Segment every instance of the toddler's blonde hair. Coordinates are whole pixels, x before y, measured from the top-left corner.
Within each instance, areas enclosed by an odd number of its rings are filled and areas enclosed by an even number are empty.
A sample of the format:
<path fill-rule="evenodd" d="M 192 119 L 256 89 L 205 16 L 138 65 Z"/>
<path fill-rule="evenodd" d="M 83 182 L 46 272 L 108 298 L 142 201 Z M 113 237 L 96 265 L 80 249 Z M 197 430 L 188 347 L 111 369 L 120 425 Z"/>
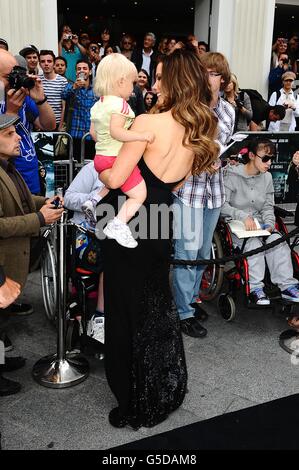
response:
<path fill-rule="evenodd" d="M 94 87 L 94 91 L 97 97 L 108 95 L 115 95 L 115 86 L 118 80 L 136 76 L 137 80 L 137 70 L 134 64 L 123 55 L 118 53 L 112 53 L 102 59 L 99 64 L 97 70 Z"/>

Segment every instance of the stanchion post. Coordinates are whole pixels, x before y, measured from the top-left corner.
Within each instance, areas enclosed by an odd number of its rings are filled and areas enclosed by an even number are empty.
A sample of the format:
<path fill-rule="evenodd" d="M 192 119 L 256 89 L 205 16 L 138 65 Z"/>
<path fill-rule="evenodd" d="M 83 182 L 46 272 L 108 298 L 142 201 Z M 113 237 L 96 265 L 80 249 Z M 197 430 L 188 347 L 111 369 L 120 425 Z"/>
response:
<path fill-rule="evenodd" d="M 66 234 L 67 226 L 66 221 L 67 215 L 66 210 L 62 215 L 60 220 L 58 234 L 59 232 L 58 251 L 58 261 L 57 265 L 58 271 L 58 295 L 57 348 L 57 353 L 43 358 L 34 365 L 32 373 L 34 379 L 41 385 L 51 388 L 65 388 L 73 386 L 80 383 L 88 377 L 89 371 L 89 365 L 86 359 L 80 355 L 76 354 L 66 354 L 65 347 L 66 315 L 66 269 L 65 256 Z"/>

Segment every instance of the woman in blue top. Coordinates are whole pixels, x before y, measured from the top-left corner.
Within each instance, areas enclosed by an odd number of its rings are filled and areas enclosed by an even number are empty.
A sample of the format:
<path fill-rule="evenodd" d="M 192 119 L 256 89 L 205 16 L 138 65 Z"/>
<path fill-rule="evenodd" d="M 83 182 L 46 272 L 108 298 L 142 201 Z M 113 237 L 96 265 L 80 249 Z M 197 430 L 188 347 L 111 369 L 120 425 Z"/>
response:
<path fill-rule="evenodd" d="M 81 59 L 85 56 L 87 52 L 85 48 L 79 43 L 79 39 L 77 35 L 72 33 L 70 26 L 64 25 L 62 31 L 62 35 L 60 40 L 58 46 L 59 55 L 63 57 L 67 60 L 67 69 L 65 75 L 66 78 L 74 83 L 76 80 L 76 65 L 77 61 Z"/>

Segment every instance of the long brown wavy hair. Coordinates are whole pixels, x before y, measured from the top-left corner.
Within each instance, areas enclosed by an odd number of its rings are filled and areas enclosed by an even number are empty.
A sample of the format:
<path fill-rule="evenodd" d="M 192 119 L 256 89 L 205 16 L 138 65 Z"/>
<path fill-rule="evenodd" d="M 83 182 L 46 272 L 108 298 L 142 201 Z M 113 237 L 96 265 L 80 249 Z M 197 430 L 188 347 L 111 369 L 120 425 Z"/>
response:
<path fill-rule="evenodd" d="M 185 128 L 185 132 L 183 140 L 183 145 L 187 148 L 193 151 L 195 155 L 192 170 L 192 175 L 198 175 L 204 171 L 214 173 L 213 163 L 216 161 L 219 153 L 219 147 L 215 141 L 217 134 L 217 126 L 218 120 L 209 107 L 212 97 L 206 70 L 203 66 L 198 55 L 193 50 L 183 49 L 177 49 L 171 54 L 160 58 L 160 62 L 163 64 L 161 86 L 163 97 L 163 102 L 159 107 L 159 112 L 165 112 L 171 110 L 173 118 Z"/>

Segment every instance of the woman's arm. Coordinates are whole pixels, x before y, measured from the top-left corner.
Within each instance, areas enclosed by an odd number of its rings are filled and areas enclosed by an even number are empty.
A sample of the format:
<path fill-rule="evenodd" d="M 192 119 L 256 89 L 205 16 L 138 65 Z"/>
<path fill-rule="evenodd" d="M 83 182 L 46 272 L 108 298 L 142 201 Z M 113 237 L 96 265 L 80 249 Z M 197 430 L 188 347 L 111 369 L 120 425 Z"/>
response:
<path fill-rule="evenodd" d="M 148 142 L 152 143 L 154 139 L 154 134 L 151 132 L 142 132 L 134 131 L 132 126 L 130 130 L 125 129 L 126 117 L 122 115 L 116 114 L 112 114 L 110 124 L 110 133 L 112 138 L 117 140 L 121 142 L 131 142 L 135 141 Z"/>
<path fill-rule="evenodd" d="M 275 228 L 275 224 L 274 203 L 274 189 L 272 177 L 269 173 L 269 180 L 266 188 L 265 195 L 265 201 L 262 209 L 261 212 L 263 223 L 270 226 L 272 230 L 273 229 Z"/>
<path fill-rule="evenodd" d="M 148 145 L 148 142 L 135 141 L 125 143 L 121 148 L 118 156 L 112 168 L 102 173 L 105 174 L 105 179 L 100 178 L 108 188 L 116 189 L 123 185 L 143 155 Z M 135 120 L 131 129 L 135 132 L 145 132 L 150 116 L 146 115 L 140 115 Z"/>

